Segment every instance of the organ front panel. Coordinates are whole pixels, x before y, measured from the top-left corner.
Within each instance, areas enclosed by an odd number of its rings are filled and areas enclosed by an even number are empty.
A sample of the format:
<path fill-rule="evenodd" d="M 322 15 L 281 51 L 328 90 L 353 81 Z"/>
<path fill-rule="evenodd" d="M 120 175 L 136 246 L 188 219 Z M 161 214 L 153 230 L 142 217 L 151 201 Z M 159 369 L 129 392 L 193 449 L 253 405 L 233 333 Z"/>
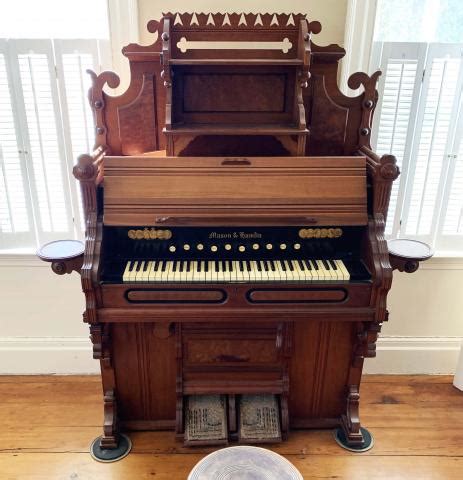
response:
<path fill-rule="evenodd" d="M 125 448 L 121 430 L 171 429 L 187 445 L 222 445 L 232 441 L 258 443 L 284 440 L 293 428 L 340 428 L 341 443 L 358 450 L 370 446 L 359 419 L 359 391 L 364 358 L 375 356 L 375 343 L 383 322 L 387 320 L 386 297 L 391 285 L 393 268 L 415 271 L 419 260 L 394 251 L 392 268 L 384 232 L 391 187 L 399 172 L 393 155 L 377 156 L 370 147 L 371 120 L 377 100 L 376 82 L 380 73 L 351 75 L 349 86 L 363 89 L 358 97 L 345 97 L 337 87 L 337 65 L 344 52 L 339 46 L 319 47 L 312 40 L 322 27 L 301 14 L 197 14 L 170 13 L 147 26 L 157 37 L 152 46 L 129 45 L 122 51 L 130 61 L 131 81 L 128 91 L 116 97 L 105 94 L 104 86 L 117 87 L 119 77 L 110 72 L 94 75 L 88 98 L 94 114 L 96 137 L 95 152 L 80 156 L 73 172 L 81 186 L 86 225 L 85 252 L 77 248 L 51 259 L 44 247 L 41 257 L 58 273 L 80 272 L 86 303 L 84 321 L 89 322 L 94 358 L 100 359 L 104 398 L 104 435 L 94 445 L 101 458 Z M 215 42 L 228 42 L 229 49 L 218 49 Z"/>

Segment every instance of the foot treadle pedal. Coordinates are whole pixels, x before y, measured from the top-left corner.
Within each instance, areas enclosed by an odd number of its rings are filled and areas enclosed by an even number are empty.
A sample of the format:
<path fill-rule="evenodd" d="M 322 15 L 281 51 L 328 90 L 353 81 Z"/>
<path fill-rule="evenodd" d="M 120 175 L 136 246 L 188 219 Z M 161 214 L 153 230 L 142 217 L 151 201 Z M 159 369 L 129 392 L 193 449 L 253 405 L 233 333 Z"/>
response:
<path fill-rule="evenodd" d="M 278 401 L 275 395 L 242 395 L 240 400 L 239 411 L 239 431 L 238 438 L 240 442 L 247 443 L 270 443 L 282 441 L 279 414 L 279 410 Z"/>
<path fill-rule="evenodd" d="M 224 396 L 218 395 L 193 395 L 188 397 L 186 401 L 187 405 L 185 417 L 185 428 L 184 443 L 186 446 L 199 445 L 224 445 L 228 443 L 228 436 L 226 416 L 226 401 Z"/>

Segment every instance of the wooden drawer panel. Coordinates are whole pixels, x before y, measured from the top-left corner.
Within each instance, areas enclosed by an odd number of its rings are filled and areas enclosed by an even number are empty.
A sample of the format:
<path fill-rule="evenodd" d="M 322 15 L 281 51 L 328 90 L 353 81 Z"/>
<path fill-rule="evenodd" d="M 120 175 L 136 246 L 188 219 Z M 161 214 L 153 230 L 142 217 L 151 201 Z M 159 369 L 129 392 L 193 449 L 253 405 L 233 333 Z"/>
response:
<path fill-rule="evenodd" d="M 281 339 L 277 332 L 277 328 L 248 329 L 232 327 L 228 330 L 209 328 L 189 330 L 185 328 L 182 333 L 183 362 L 185 366 L 234 366 L 243 366 L 275 365 L 279 363 L 279 358 Z"/>
<path fill-rule="evenodd" d="M 215 365 L 228 364 L 245 364 L 276 363 L 278 360 L 278 354 L 275 338 L 262 339 L 220 339 L 212 341 L 205 338 L 203 339 L 188 339 L 184 345 L 185 351 L 185 362 L 188 364 L 211 364 Z"/>

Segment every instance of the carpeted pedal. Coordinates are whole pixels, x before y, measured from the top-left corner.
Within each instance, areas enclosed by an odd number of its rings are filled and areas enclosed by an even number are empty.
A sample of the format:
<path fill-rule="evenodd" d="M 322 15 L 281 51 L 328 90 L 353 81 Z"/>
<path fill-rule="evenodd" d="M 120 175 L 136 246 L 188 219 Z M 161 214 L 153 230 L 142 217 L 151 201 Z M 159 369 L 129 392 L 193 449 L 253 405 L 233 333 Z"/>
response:
<path fill-rule="evenodd" d="M 228 444 L 228 435 L 226 417 L 226 402 L 224 397 L 220 395 L 194 395 L 188 397 L 187 401 L 185 421 L 185 432 L 184 441 L 185 445 L 210 445 Z"/>
<path fill-rule="evenodd" d="M 275 395 L 242 395 L 240 400 L 239 411 L 240 417 L 238 438 L 240 442 L 247 443 L 269 443 L 281 441 L 281 433 L 278 402 Z"/>

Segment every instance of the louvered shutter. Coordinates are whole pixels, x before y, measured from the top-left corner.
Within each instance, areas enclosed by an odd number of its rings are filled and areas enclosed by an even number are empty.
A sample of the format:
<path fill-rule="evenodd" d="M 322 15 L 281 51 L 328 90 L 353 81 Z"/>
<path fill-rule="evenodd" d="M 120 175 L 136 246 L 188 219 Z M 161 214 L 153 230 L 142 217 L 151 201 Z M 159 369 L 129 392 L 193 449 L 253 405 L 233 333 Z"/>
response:
<path fill-rule="evenodd" d="M 6 40 L 0 40 L 0 233 L 0 250 L 14 248 L 18 249 L 28 247 L 34 242 L 33 222 L 24 157 L 24 149 L 18 126 L 18 120 L 15 102 L 10 64 L 10 57 Z"/>
<path fill-rule="evenodd" d="M 463 91 L 460 86 L 459 101 L 455 102 L 459 107 L 459 117 L 456 123 L 455 137 L 453 143 L 453 147 L 448 155 L 449 167 L 446 184 L 444 189 L 445 193 L 443 203 L 442 214 L 440 219 L 437 239 L 436 244 L 437 249 L 461 253 L 463 249 Z M 459 75 L 463 75 L 462 68 Z"/>
<path fill-rule="evenodd" d="M 65 169 L 65 155 L 64 144 L 60 130 L 62 129 L 57 91 L 52 44 L 49 40 L 19 40 L 9 43 L 12 51 L 12 70 L 18 80 L 16 85 L 17 95 L 22 99 L 17 103 L 22 121 L 20 127 L 23 134 L 26 152 L 26 163 L 35 219 L 38 242 L 42 243 L 59 238 L 69 238 L 74 236 L 74 231 L 67 173 Z"/>
<path fill-rule="evenodd" d="M 110 68 L 109 42 L 102 40 L 14 40 L 0 40 L 0 250 L 35 249 L 38 245 L 55 239 L 64 238 L 82 237 L 80 193 L 72 176 L 72 167 L 79 154 L 92 151 L 94 138 L 93 121 L 86 97 L 90 77 L 84 72 L 88 68 L 98 71 Z"/>
<path fill-rule="evenodd" d="M 406 172 L 410 159 L 412 139 L 414 129 L 426 52 L 426 44 L 422 43 L 413 44 L 407 43 L 384 43 L 375 42 L 373 49 L 374 53 L 372 63 L 374 69 L 379 68 L 383 72 L 378 86 L 380 102 L 375 113 L 375 122 L 373 128 L 372 142 L 376 151 L 379 155 L 391 153 L 395 155 L 402 172 Z M 401 212 L 403 200 L 403 193 L 406 183 L 406 174 L 402 174 L 393 185 L 389 207 L 386 234 L 392 236 L 397 236 L 400 229 Z"/>
<path fill-rule="evenodd" d="M 428 49 L 422 96 L 418 112 L 415 138 L 412 154 L 413 162 L 408 172 L 409 180 L 403 216 L 403 235 L 422 239 L 434 245 L 439 234 L 439 218 L 443 215 L 444 202 L 449 182 L 448 174 L 452 158 L 451 152 L 457 119 L 463 76 L 462 67 L 462 45 L 432 44 Z"/>

